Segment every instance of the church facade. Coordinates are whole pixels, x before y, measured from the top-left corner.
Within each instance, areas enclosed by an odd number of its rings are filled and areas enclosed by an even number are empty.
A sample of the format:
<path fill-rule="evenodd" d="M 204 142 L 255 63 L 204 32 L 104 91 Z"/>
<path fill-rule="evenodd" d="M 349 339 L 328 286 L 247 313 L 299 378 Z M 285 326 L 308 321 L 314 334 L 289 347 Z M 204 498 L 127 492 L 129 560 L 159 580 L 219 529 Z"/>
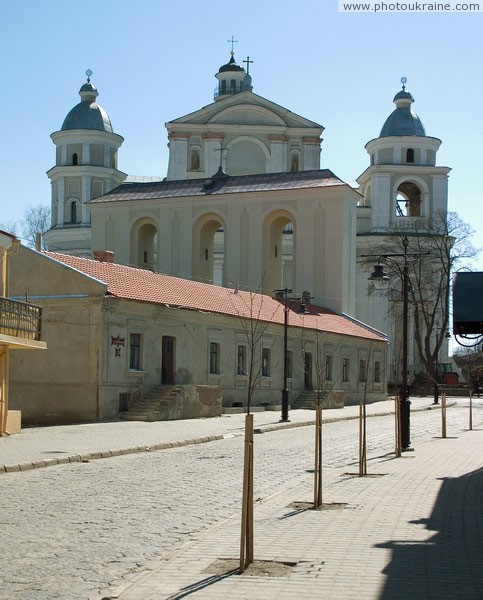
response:
<path fill-rule="evenodd" d="M 51 135 L 57 149 L 55 166 L 48 172 L 52 182 L 52 227 L 44 236 L 50 250 L 89 257 L 96 250 L 112 250 L 118 263 L 228 287 L 260 291 L 270 295 L 281 289 L 337 312 L 348 314 L 398 339 L 398 317 L 388 296 L 371 294 L 367 279 L 371 271 L 362 255 L 377 255 L 394 231 L 409 232 L 414 221 L 447 210 L 447 181 L 449 168 L 437 166 L 436 156 L 441 140 L 426 135 L 422 122 L 412 111 L 413 98 L 404 88 L 395 97 L 396 108 L 386 121 L 379 135 L 365 146 L 371 163 L 358 180 L 358 190 L 337 178 L 329 169 L 320 169 L 322 126 L 254 93 L 250 73 L 237 63 L 232 52 L 229 62 L 219 68 L 214 102 L 166 124 L 169 142 L 169 163 L 165 180 L 143 183 L 125 181 L 126 175 L 117 169 L 117 153 L 123 141 L 113 130 L 107 114 L 96 102 L 97 90 L 89 80 L 80 90 L 81 102 L 70 111 L 60 131 Z M 414 344 L 410 343 L 410 366 L 414 372 L 420 367 Z M 388 352 L 388 366 L 399 362 L 396 342 Z"/>

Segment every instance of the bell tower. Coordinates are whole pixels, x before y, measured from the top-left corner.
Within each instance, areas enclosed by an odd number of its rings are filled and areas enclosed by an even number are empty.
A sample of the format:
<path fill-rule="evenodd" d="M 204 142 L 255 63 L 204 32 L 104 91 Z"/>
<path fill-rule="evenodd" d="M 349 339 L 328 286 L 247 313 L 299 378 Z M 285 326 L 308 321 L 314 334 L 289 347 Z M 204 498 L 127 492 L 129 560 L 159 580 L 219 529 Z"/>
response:
<path fill-rule="evenodd" d="M 358 222 L 358 233 L 362 234 L 394 232 L 394 229 L 403 229 L 411 225 L 411 220 L 417 218 L 429 218 L 438 213 L 447 213 L 447 185 L 449 168 L 436 165 L 436 155 L 441 143 L 440 139 L 426 135 L 425 129 L 419 117 L 412 111 L 413 97 L 405 88 L 406 78 L 401 78 L 402 88 L 393 98 L 396 108 L 386 120 L 378 137 L 368 142 L 365 147 L 370 157 L 370 166 L 358 177 L 359 190 L 363 196 Z"/>
<path fill-rule="evenodd" d="M 117 152 L 124 140 L 121 136 L 114 133 L 109 117 L 106 112 L 96 101 L 98 94 L 97 88 L 91 82 L 92 71 L 86 70 L 87 81 L 80 89 L 79 93 L 81 100 L 67 115 L 60 130 L 52 134 L 51 138 L 56 147 L 56 155 L 55 166 L 47 172 L 52 185 L 51 208 L 51 229 L 43 235 L 49 250 L 87 256 L 91 256 L 91 225 L 89 201 L 108 192 L 124 181 L 127 175 L 117 169 Z"/>

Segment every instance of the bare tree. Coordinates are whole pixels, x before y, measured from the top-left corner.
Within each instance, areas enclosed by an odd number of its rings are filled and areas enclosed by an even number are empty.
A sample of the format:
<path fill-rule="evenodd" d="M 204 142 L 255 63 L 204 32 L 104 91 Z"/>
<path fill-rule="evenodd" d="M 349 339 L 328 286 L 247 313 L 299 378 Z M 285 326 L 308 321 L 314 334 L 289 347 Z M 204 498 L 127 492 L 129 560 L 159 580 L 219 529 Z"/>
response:
<path fill-rule="evenodd" d="M 42 239 L 42 235 L 50 228 L 50 209 L 47 205 L 39 204 L 34 206 L 30 205 L 25 209 L 23 219 L 21 223 L 22 236 L 26 245 L 30 247 L 36 247 L 40 236 L 40 246 L 42 250 L 48 249 Z"/>
<path fill-rule="evenodd" d="M 5 222 L 0 222 L 0 230 L 4 231 L 16 236 L 18 235 L 18 223 L 15 221 L 9 221 Z"/>
<path fill-rule="evenodd" d="M 436 382 L 437 378 L 437 365 L 449 327 L 452 272 L 463 265 L 467 261 L 476 257 L 479 251 L 472 243 L 473 229 L 454 212 L 436 213 L 433 217 L 416 219 L 412 222 L 411 227 L 406 227 L 402 230 L 398 228 L 389 238 L 387 246 L 380 252 L 401 252 L 403 237 L 407 236 L 409 242 L 408 253 L 418 255 L 418 259 L 409 265 L 410 272 L 409 301 L 413 311 L 415 341 L 420 360 L 427 375 Z M 391 299 L 395 301 L 399 300 L 399 290 Z M 388 270 L 396 270 L 393 266 L 387 263 Z"/>
<path fill-rule="evenodd" d="M 259 387 L 264 367 L 262 347 L 265 333 L 275 317 L 276 313 L 283 309 L 282 305 L 276 303 L 273 308 L 267 310 L 263 303 L 269 299 L 262 294 L 251 292 L 234 292 L 232 298 L 233 305 L 240 319 L 248 350 L 248 359 L 245 374 L 248 380 L 247 390 L 245 426 L 244 460 L 241 525 L 239 570 L 241 574 L 254 561 L 254 534 L 253 521 L 254 489 L 253 485 L 254 463 L 254 440 L 253 415 L 250 411 L 255 390 Z M 239 363 L 236 368 L 241 368 Z"/>

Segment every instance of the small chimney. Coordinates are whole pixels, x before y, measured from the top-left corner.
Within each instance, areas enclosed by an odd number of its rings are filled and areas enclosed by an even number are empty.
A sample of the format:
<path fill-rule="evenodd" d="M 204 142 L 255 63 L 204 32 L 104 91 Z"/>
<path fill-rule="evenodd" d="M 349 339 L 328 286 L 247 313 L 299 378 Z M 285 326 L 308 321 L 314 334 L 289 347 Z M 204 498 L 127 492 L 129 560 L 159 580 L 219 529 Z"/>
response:
<path fill-rule="evenodd" d="M 113 263 L 114 261 L 114 253 L 113 251 L 105 250 L 98 250 L 93 252 L 94 259 L 100 262 L 104 262 Z"/>

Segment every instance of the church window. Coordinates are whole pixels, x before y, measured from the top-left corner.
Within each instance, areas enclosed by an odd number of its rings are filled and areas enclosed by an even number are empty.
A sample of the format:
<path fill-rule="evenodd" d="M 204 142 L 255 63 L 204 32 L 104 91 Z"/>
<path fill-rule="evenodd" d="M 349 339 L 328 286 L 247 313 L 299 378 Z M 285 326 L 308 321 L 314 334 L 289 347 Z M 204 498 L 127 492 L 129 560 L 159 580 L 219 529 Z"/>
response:
<path fill-rule="evenodd" d="M 72 158 L 72 165 L 78 165 L 78 155 L 77 153 L 73 153 Z"/>
<path fill-rule="evenodd" d="M 236 93 L 236 80 L 232 79 L 230 82 L 230 93 L 232 94 Z"/>
<path fill-rule="evenodd" d="M 72 202 L 70 206 L 70 222 L 73 223 L 77 223 L 77 202 Z"/>
<path fill-rule="evenodd" d="M 410 148 L 408 148 L 406 152 L 406 162 L 409 163 L 414 163 L 414 149 Z"/>
<path fill-rule="evenodd" d="M 226 80 L 222 80 L 221 85 L 221 94 L 226 94 L 227 89 L 227 84 Z"/>

